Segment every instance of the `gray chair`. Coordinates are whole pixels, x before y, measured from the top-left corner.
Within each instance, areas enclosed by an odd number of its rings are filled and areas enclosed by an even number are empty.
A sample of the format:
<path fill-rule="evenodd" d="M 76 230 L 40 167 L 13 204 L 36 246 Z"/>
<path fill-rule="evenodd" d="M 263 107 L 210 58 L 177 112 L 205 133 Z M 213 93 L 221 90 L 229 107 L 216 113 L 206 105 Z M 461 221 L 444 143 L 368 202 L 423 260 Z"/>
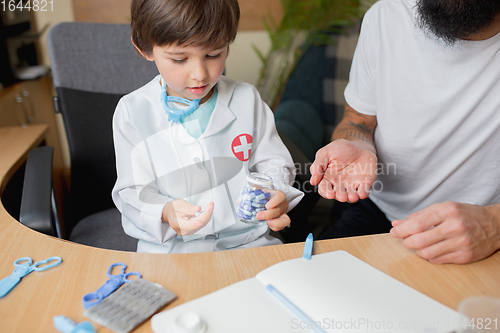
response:
<path fill-rule="evenodd" d="M 125 234 L 121 225 L 121 216 L 111 200 L 111 191 L 116 179 L 115 156 L 112 135 L 112 117 L 117 103 L 122 96 L 142 86 L 158 74 L 155 64 L 144 59 L 137 54 L 130 40 L 131 32 L 130 26 L 126 24 L 102 24 L 74 22 L 58 24 L 51 29 L 47 38 L 54 84 L 57 95 L 54 100 L 56 111 L 62 114 L 71 156 L 71 177 L 70 194 L 65 207 L 65 222 L 64 229 L 69 240 L 79 243 L 102 248 L 131 251 L 136 251 L 137 240 Z"/>

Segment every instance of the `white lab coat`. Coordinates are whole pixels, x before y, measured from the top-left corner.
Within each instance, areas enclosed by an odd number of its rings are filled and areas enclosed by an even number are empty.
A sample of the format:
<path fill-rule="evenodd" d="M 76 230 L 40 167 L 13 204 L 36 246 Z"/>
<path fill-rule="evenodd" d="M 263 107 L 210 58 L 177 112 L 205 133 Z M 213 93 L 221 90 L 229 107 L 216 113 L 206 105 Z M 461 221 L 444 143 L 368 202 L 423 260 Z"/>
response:
<path fill-rule="evenodd" d="M 143 87 L 123 97 L 118 103 L 113 120 L 113 131 L 117 165 L 117 180 L 112 192 L 113 199 L 122 216 L 122 224 L 126 233 L 139 240 L 138 252 L 179 253 L 202 252 L 277 244 L 282 243 L 269 235 L 267 224 L 257 226 L 239 222 L 235 212 L 235 203 L 248 172 L 262 172 L 272 177 L 275 187 L 284 192 L 291 210 L 300 200 L 304 194 L 291 186 L 295 176 L 295 169 L 291 156 L 279 137 L 275 128 L 273 114 L 269 108 L 261 99 L 256 89 L 251 85 L 231 80 L 222 76 L 217 84 L 218 94 L 216 105 L 206 130 L 200 138 L 196 139 L 189 134 L 182 124 L 170 121 L 160 102 L 160 75 Z M 181 237 L 166 223 L 161 223 L 163 205 L 174 199 L 184 199 L 203 208 L 211 201 L 215 203 L 213 215 L 209 223 L 193 235 Z"/>

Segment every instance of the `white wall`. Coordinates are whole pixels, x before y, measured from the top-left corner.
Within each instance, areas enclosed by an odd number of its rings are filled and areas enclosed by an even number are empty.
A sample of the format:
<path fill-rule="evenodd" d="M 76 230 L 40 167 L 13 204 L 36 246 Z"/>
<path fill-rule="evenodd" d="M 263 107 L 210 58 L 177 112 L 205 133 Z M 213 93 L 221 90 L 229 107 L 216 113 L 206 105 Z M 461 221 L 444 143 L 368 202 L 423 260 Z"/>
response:
<path fill-rule="evenodd" d="M 231 78 L 246 82 L 255 85 L 257 82 L 262 64 L 256 53 L 252 47 L 252 45 L 256 45 L 263 54 L 267 53 L 270 47 L 271 43 L 266 31 L 242 31 L 238 33 L 234 42 L 230 47 L 229 55 L 226 62 L 226 75 Z"/>
<path fill-rule="evenodd" d="M 226 64 L 226 75 L 232 78 L 253 84 L 257 83 L 261 66 L 261 62 L 252 47 L 254 43 L 264 54 L 270 49 L 270 41 L 266 31 L 240 31 L 231 47 L 229 55 Z M 39 12 L 35 12 L 36 28 L 40 32 L 46 23 L 50 24 L 49 28 L 60 22 L 73 21 L 74 19 L 73 9 L 71 0 L 58 0 L 54 2 L 53 11 Z M 41 62 L 48 66 L 49 62 L 46 41 L 47 31 L 42 35 L 40 45 L 42 56 Z M 362 0 L 367 8 L 377 0 Z"/>
<path fill-rule="evenodd" d="M 47 34 L 51 27 L 52 27 L 58 23 L 63 22 L 74 21 L 74 17 L 72 4 L 71 0 L 54 0 L 53 3 L 53 10 L 48 10 L 44 12 L 40 11 L 34 12 L 35 24 L 35 31 L 40 32 L 46 24 L 49 24 L 49 28 L 44 32 L 40 39 L 40 49 L 42 58 L 39 62 L 49 67 L 49 61 L 46 38 L 47 40 Z"/>
<path fill-rule="evenodd" d="M 258 79 L 261 67 L 261 62 L 251 45 L 256 45 L 264 54 L 269 50 L 270 42 L 268 35 L 265 31 L 242 31 L 238 33 L 234 42 L 231 46 L 228 58 L 226 62 L 226 75 L 231 78 L 250 83 L 255 85 Z M 59 0 L 54 6 L 54 11 L 41 12 L 37 12 L 35 16 L 36 26 L 36 31 L 41 31 L 46 24 L 49 23 L 49 29 L 60 22 L 74 21 L 72 5 L 70 0 Z M 48 30 L 41 36 L 40 47 L 42 55 L 41 63 L 50 66 L 46 40 Z"/>

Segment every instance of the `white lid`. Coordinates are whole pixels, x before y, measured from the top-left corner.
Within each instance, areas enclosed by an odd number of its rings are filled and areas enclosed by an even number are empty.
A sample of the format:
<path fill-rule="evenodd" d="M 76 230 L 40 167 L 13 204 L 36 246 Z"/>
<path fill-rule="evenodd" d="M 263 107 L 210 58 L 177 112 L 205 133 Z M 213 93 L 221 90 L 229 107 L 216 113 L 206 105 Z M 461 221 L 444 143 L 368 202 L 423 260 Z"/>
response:
<path fill-rule="evenodd" d="M 273 184 L 272 178 L 262 173 L 252 172 L 254 173 L 249 173 L 246 177 L 247 181 L 256 185 L 265 186 L 272 186 Z"/>
<path fill-rule="evenodd" d="M 188 312 L 180 315 L 175 319 L 174 324 L 171 330 L 172 333 L 201 333 L 205 332 L 206 328 L 205 324 L 197 313 L 193 312 Z"/>

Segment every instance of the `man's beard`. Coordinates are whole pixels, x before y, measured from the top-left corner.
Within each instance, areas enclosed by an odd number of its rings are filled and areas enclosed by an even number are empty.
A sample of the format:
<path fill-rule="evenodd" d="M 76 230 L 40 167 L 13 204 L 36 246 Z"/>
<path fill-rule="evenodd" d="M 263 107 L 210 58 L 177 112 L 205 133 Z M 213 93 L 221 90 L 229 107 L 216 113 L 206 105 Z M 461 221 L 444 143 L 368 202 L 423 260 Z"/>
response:
<path fill-rule="evenodd" d="M 480 32 L 484 30 L 490 26 L 500 12 L 500 0 L 418 0 L 416 4 L 418 21 L 419 26 L 425 30 L 432 33 L 449 45 L 454 45 L 458 40 L 463 39 Z"/>

